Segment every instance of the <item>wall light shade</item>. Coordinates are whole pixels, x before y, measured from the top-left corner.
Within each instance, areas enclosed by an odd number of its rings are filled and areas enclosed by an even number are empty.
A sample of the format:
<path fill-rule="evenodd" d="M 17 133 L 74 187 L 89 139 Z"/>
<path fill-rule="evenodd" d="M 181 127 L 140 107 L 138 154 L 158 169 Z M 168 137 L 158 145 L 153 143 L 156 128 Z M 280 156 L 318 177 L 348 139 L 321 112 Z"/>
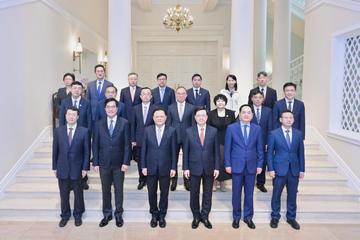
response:
<path fill-rule="evenodd" d="M 80 36 L 78 39 L 78 41 L 74 50 L 73 51 L 73 61 L 75 62 L 78 57 L 79 67 L 80 68 L 76 69 L 74 68 L 73 72 L 79 71 L 80 75 L 81 73 L 81 55 L 83 51 L 83 48 L 80 40 Z"/>

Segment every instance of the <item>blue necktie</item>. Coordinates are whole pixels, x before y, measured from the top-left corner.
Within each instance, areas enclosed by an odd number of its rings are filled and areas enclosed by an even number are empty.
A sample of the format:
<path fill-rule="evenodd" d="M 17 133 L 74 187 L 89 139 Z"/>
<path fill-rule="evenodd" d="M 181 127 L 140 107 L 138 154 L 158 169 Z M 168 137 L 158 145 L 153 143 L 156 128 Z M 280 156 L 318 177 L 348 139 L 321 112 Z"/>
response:
<path fill-rule="evenodd" d="M 260 122 L 260 111 L 258 107 L 256 110 L 256 116 L 258 125 Z"/>
<path fill-rule="evenodd" d="M 77 108 L 78 108 L 77 105 L 77 100 L 74 100 L 74 102 L 73 106 Z"/>
<path fill-rule="evenodd" d="M 161 104 L 163 102 L 164 92 L 164 88 L 160 88 L 160 92 Z"/>
<path fill-rule="evenodd" d="M 99 81 L 98 84 L 97 91 L 98 97 L 100 97 L 101 91 L 101 87 L 102 81 Z"/>
<path fill-rule="evenodd" d="M 114 129 L 114 125 L 113 124 L 114 120 L 110 120 L 109 130 L 110 136 L 112 136 Z"/>
<path fill-rule="evenodd" d="M 291 144 L 289 132 L 291 131 L 289 130 L 284 131 L 286 132 L 286 141 L 289 148 L 290 150 Z"/>
<path fill-rule="evenodd" d="M 244 139 L 245 145 L 247 145 L 248 137 L 247 129 L 248 125 L 244 125 L 243 128 L 244 126 Z"/>
<path fill-rule="evenodd" d="M 195 98 L 196 100 L 199 96 L 199 90 L 197 89 L 195 89 Z"/>

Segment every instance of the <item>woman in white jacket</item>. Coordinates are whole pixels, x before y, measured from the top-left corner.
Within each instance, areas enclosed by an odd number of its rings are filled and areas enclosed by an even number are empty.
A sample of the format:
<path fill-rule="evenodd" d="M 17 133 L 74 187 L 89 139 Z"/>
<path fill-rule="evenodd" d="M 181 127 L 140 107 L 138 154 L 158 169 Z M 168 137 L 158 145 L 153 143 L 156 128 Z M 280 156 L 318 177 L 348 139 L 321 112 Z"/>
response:
<path fill-rule="evenodd" d="M 237 79 L 235 75 L 231 74 L 229 74 L 226 78 L 226 82 L 225 89 L 220 90 L 220 93 L 226 96 L 227 100 L 228 100 L 226 106 L 227 109 L 235 111 L 235 117 L 237 117 L 239 112 L 240 102 L 240 94 L 237 90 Z"/>

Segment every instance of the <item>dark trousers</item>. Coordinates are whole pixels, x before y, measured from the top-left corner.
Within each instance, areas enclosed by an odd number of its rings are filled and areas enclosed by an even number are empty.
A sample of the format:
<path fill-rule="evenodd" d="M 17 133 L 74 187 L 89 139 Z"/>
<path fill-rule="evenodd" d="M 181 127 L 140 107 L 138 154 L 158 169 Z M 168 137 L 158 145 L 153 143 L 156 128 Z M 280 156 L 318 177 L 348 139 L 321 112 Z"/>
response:
<path fill-rule="evenodd" d="M 178 166 L 179 153 L 181 148 L 182 148 L 182 144 L 178 144 L 176 152 L 176 166 Z M 176 167 L 176 172 L 175 176 L 172 178 L 172 182 L 173 181 L 177 182 L 178 178 L 178 170 Z M 189 185 L 189 181 L 191 181 L 183 176 L 183 179 L 184 185 L 187 184 Z"/>
<path fill-rule="evenodd" d="M 141 165 L 141 158 L 140 160 L 141 154 L 141 146 L 136 146 L 134 147 L 135 149 L 135 160 L 137 163 L 139 178 L 139 182 L 145 182 L 146 184 L 146 176 L 143 175 Z"/>
<path fill-rule="evenodd" d="M 70 193 L 71 186 L 72 186 L 74 194 L 74 207 L 73 214 L 74 218 L 81 218 L 82 215 L 85 210 L 84 198 L 83 195 L 82 180 L 80 179 L 76 180 L 66 179 L 62 179 L 58 178 L 58 184 L 60 193 L 61 205 L 61 218 L 64 219 L 68 220 L 71 216 L 71 210 L 69 201 Z"/>
<path fill-rule="evenodd" d="M 204 219 L 208 219 L 209 214 L 211 210 L 212 198 L 212 188 L 214 179 L 213 175 L 207 175 L 203 174 L 202 176 L 197 176 L 191 175 L 190 180 L 190 205 L 192 213 L 194 218 Z M 203 190 L 202 201 L 201 212 L 200 209 L 199 196 L 200 192 L 200 188 L 201 181 L 202 179 Z"/>
<path fill-rule="evenodd" d="M 255 181 L 255 174 L 248 174 L 245 169 L 244 172 L 240 174 L 238 173 L 232 173 L 232 195 L 233 217 L 234 220 L 239 220 L 241 217 L 241 201 L 242 189 L 244 186 L 244 203 L 243 220 L 252 220 L 254 212 L 253 205 L 253 196 Z"/>
<path fill-rule="evenodd" d="M 150 213 L 159 217 L 165 217 L 167 212 L 168 206 L 168 197 L 169 191 L 170 179 L 169 175 L 163 176 L 159 176 L 159 174 L 155 175 L 148 175 L 147 178 L 147 184 L 148 194 L 150 209 Z M 158 205 L 157 198 L 157 193 L 158 185 L 159 183 L 160 191 L 160 200 Z"/>
<path fill-rule="evenodd" d="M 266 179 L 266 169 L 267 163 L 266 165 L 267 160 L 266 153 L 264 150 L 264 159 L 262 168 L 262 172 L 261 173 L 257 175 L 257 179 L 256 183 L 258 186 L 261 185 L 265 185 Z"/>
<path fill-rule="evenodd" d="M 124 172 L 121 171 L 120 167 L 115 169 L 112 168 L 106 169 L 100 167 L 100 174 L 102 189 L 102 203 L 103 201 L 102 209 L 104 217 L 108 217 L 112 216 L 111 192 L 111 188 L 112 184 L 114 185 L 115 203 L 115 210 L 114 214 L 115 218 L 122 216 L 123 210 L 123 190 L 124 176 Z"/>
<path fill-rule="evenodd" d="M 271 206 L 272 210 L 271 217 L 276 219 L 280 219 L 281 197 L 282 192 L 285 185 L 287 190 L 287 209 L 286 218 L 290 220 L 296 219 L 296 214 L 297 206 L 296 202 L 299 180 L 299 176 L 293 176 L 290 169 L 289 169 L 286 176 L 276 176 L 273 180 L 273 192 L 271 202 Z"/>

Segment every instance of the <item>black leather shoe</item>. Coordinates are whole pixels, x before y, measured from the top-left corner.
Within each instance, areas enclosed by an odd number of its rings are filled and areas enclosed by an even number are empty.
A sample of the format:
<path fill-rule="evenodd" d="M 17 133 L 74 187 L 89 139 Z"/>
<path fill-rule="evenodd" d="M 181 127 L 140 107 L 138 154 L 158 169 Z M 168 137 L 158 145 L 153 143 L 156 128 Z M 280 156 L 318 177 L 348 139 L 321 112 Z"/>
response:
<path fill-rule="evenodd" d="M 142 181 L 140 182 L 139 183 L 137 187 L 138 190 L 142 190 L 143 188 L 146 184 L 146 183 Z"/>
<path fill-rule="evenodd" d="M 184 188 L 188 191 L 190 191 L 190 186 L 189 182 L 184 182 Z"/>
<path fill-rule="evenodd" d="M 118 227 L 122 227 L 124 223 L 122 216 L 118 216 L 120 217 L 116 217 L 116 226 Z"/>
<path fill-rule="evenodd" d="M 104 217 L 99 224 L 99 227 L 103 227 L 107 225 L 109 222 L 110 221 L 112 220 L 112 216 L 108 217 Z"/>
<path fill-rule="evenodd" d="M 265 193 L 266 191 L 267 193 L 267 190 L 264 185 L 257 185 L 257 187 L 260 191 Z"/>
<path fill-rule="evenodd" d="M 157 216 L 155 215 L 153 215 L 151 221 L 150 222 L 150 226 L 153 228 L 157 227 Z"/>
<path fill-rule="evenodd" d="M 166 226 L 166 221 L 164 217 L 160 217 L 159 220 L 159 227 L 161 228 L 165 228 Z"/>
<path fill-rule="evenodd" d="M 232 226 L 234 229 L 238 229 L 239 227 L 239 220 L 233 220 Z"/>
<path fill-rule="evenodd" d="M 277 228 L 278 227 L 279 219 L 272 218 L 270 222 L 271 229 L 272 228 Z"/>
<path fill-rule="evenodd" d="M 80 218 L 75 218 L 75 226 L 77 226 L 77 227 L 82 225 L 82 219 Z"/>
<path fill-rule="evenodd" d="M 194 218 L 192 222 L 192 225 L 191 225 L 193 229 L 194 229 L 198 228 L 200 221 L 200 219 L 196 218 Z"/>
<path fill-rule="evenodd" d="M 173 178 L 171 180 L 171 184 L 170 189 L 171 191 L 175 191 L 177 186 L 177 179 Z"/>
<path fill-rule="evenodd" d="M 68 221 L 68 219 L 61 219 L 59 223 L 59 227 L 63 227 L 66 226 L 66 225 Z"/>
<path fill-rule="evenodd" d="M 255 229 L 256 227 L 254 223 L 251 219 L 247 220 L 244 220 L 244 221 L 250 229 Z"/>
<path fill-rule="evenodd" d="M 83 185 L 82 183 L 83 190 L 88 190 L 89 188 L 89 186 L 87 182 L 83 182 Z"/>
<path fill-rule="evenodd" d="M 207 219 L 202 219 L 201 221 L 204 225 L 206 228 L 211 229 L 212 229 L 212 225 L 210 221 Z"/>
<path fill-rule="evenodd" d="M 294 219 L 293 220 L 287 219 L 287 223 L 290 225 L 292 225 L 290 226 L 296 230 L 300 230 L 300 226 L 298 222 Z"/>

